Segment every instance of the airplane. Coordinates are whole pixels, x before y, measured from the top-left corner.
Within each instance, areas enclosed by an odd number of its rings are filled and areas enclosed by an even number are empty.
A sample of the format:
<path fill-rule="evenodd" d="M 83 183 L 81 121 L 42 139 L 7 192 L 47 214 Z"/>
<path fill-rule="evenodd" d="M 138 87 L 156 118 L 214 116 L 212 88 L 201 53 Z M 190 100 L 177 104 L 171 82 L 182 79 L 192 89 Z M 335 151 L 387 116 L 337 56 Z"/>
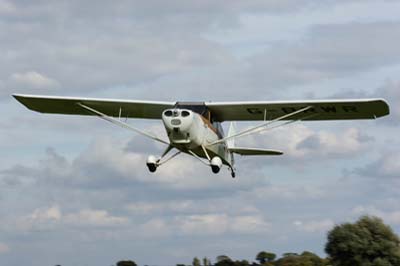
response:
<path fill-rule="evenodd" d="M 259 155 L 270 156 L 283 155 L 282 151 L 276 150 L 235 146 L 235 139 L 252 134 L 261 132 L 300 121 L 374 119 L 389 115 L 390 111 L 388 103 L 383 99 L 355 99 L 331 100 L 279 101 L 227 102 L 175 102 L 123 100 L 50 96 L 13 94 L 14 98 L 31 110 L 43 113 L 71 115 L 90 115 L 95 116 L 119 126 L 130 130 L 156 141 L 166 145 L 164 152 L 158 157 L 152 155 L 148 156 L 146 164 L 150 172 L 155 172 L 157 168 L 166 163 L 181 153 L 185 153 L 191 155 L 211 168 L 216 175 L 225 164 L 231 172 L 233 179 L 236 175 L 234 154 L 245 156 Z M 162 119 L 169 141 L 163 139 L 153 134 L 133 126 L 127 123 L 128 118 L 153 119 Z M 262 121 L 257 125 L 236 133 L 234 121 Z M 231 121 L 228 133 L 225 137 L 221 123 Z M 174 148 L 178 151 L 168 157 L 168 153 Z"/>

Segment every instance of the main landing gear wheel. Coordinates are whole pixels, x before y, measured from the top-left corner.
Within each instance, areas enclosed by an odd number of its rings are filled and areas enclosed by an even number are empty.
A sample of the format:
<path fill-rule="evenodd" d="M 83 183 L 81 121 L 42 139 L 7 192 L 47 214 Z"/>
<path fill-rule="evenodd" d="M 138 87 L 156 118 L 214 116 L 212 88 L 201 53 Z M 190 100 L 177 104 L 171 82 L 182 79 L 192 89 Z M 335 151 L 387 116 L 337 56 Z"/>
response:
<path fill-rule="evenodd" d="M 158 161 L 155 156 L 150 155 L 147 160 L 146 164 L 150 172 L 154 173 L 157 169 L 158 165 Z"/>
<path fill-rule="evenodd" d="M 152 163 L 148 163 L 146 164 L 150 172 L 154 173 L 157 169 L 157 165 Z"/>
<path fill-rule="evenodd" d="M 210 165 L 213 173 L 215 174 L 219 173 L 220 170 L 222 166 L 222 162 L 221 158 L 220 158 L 216 156 L 217 157 L 213 157 L 210 162 Z"/>
<path fill-rule="evenodd" d="M 236 173 L 232 171 L 231 174 L 232 178 L 235 178 L 236 177 Z"/>

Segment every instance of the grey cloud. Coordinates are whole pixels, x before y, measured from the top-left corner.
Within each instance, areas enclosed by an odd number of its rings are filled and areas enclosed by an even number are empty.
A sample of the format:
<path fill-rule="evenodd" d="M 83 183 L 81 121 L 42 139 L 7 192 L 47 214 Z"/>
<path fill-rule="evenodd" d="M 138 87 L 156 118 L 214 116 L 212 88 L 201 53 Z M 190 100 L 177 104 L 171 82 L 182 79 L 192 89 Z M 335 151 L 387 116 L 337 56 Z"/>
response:
<path fill-rule="evenodd" d="M 17 14 L 20 9 L 24 17 L 31 13 L 34 21 L 4 20 L 0 26 L 3 40 L 1 49 L 7 52 L 2 57 L 3 64 L 0 68 L 0 79 L 3 83 L 0 95 L 4 97 L 15 91 L 33 92 L 27 88 L 19 88 L 5 81 L 19 73 L 37 72 L 56 81 L 60 90 L 55 94 L 76 94 L 114 87 L 124 87 L 130 97 L 150 97 L 144 93 L 149 87 L 164 98 L 169 97 L 163 93 L 167 87 L 174 90 L 172 97 L 204 97 L 201 92 L 206 88 L 218 93 L 211 98 L 220 98 L 227 95 L 218 92 L 222 87 L 239 91 L 231 98 L 268 92 L 270 98 L 279 93 L 275 89 L 329 78 L 346 76 L 373 68 L 398 62 L 397 49 L 400 36 L 396 22 L 360 24 L 355 23 L 342 25 L 323 25 L 312 28 L 308 37 L 297 43 L 278 43 L 254 58 L 238 60 L 224 47 L 212 41 L 193 30 L 193 26 L 188 23 L 194 12 L 207 24 L 214 25 L 216 20 L 209 18 L 215 13 L 217 17 L 229 14 L 236 18 L 246 12 L 258 13 L 284 10 L 289 11 L 316 5 L 313 1 L 258 1 L 250 3 L 239 1 L 227 5 L 225 1 L 205 1 L 194 5 L 178 1 L 166 4 L 158 1 L 150 2 L 126 2 L 97 4 L 68 2 L 52 2 L 42 1 L 35 4 L 16 2 Z M 185 29 L 181 30 L 175 24 L 167 30 L 162 28 L 169 23 L 163 23 L 163 17 L 172 17 L 175 22 Z M 48 23 L 40 22 L 39 18 L 44 16 L 39 12 L 44 12 L 50 16 Z M 146 19 L 157 25 L 153 28 L 146 26 Z M 49 91 L 37 91 L 41 93 Z"/>
<path fill-rule="evenodd" d="M 309 137 L 308 137 L 297 145 L 297 148 L 300 149 L 317 149 L 321 148 L 321 145 L 320 140 L 317 135 L 313 135 Z"/>
<path fill-rule="evenodd" d="M 297 144 L 296 149 L 303 150 L 315 150 L 322 151 L 327 148 L 328 148 L 329 144 L 330 143 L 324 143 L 323 139 L 325 135 L 316 133 L 306 138 L 299 143 Z M 362 145 L 375 140 L 375 138 L 371 136 L 365 134 L 360 131 L 357 131 L 353 137 L 355 142 Z M 357 152 L 356 153 L 360 152 L 360 149 L 355 148 L 357 149 L 352 149 L 348 150 L 349 155 L 352 156 L 353 152 Z M 343 151 L 339 146 L 341 145 L 338 145 L 337 153 L 341 158 L 343 155 Z M 349 136 L 345 134 L 343 134 L 343 138 L 348 138 Z M 332 153 L 332 150 L 329 151 Z"/>
<path fill-rule="evenodd" d="M 379 158 L 363 167 L 354 169 L 352 172 L 360 176 L 364 177 L 368 177 L 376 179 L 387 178 L 396 180 L 396 179 L 400 178 L 400 167 L 398 162 L 400 161 L 400 153 L 397 151 L 385 151 Z"/>
<path fill-rule="evenodd" d="M 371 70 L 385 66 L 399 64 L 400 60 L 400 54 L 397 49 L 400 42 L 399 22 L 376 22 L 374 23 L 355 23 L 332 25 L 319 25 L 313 27 L 305 38 L 295 43 L 278 43 L 270 48 L 264 53 L 253 58 L 254 63 L 250 69 L 256 81 L 263 83 L 265 87 L 286 87 L 334 78 L 350 76 L 365 71 Z"/>

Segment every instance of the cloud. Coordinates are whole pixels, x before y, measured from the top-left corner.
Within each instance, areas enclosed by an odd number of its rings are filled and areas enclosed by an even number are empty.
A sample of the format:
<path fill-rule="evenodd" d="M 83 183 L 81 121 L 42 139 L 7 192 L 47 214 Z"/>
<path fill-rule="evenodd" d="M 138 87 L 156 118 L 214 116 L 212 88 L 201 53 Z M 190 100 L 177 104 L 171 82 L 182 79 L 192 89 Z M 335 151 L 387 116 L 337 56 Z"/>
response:
<path fill-rule="evenodd" d="M 59 87 L 60 85 L 57 81 L 37 72 L 33 71 L 27 71 L 29 72 L 21 73 L 15 73 L 11 75 L 10 80 L 12 84 L 17 87 L 24 87 L 28 89 L 54 89 Z"/>
<path fill-rule="evenodd" d="M 77 212 L 71 212 L 67 213 L 63 212 L 59 206 L 55 205 L 54 206 L 35 209 L 31 214 L 18 218 L 16 223 L 18 228 L 27 232 L 40 231 L 50 231 L 66 227 L 92 227 L 92 229 L 106 227 L 114 227 L 127 224 L 129 220 L 124 217 L 112 216 L 105 210 L 82 209 Z"/>
<path fill-rule="evenodd" d="M 323 131 L 313 134 L 302 141 L 296 146 L 297 150 L 313 154 L 317 153 L 321 153 L 331 155 L 336 155 L 340 157 L 344 155 L 350 155 L 358 153 L 366 147 L 367 143 L 373 140 L 373 137 L 368 136 L 363 134 L 359 129 L 355 128 L 349 128 L 342 132 L 336 134 L 329 132 Z"/>
<path fill-rule="evenodd" d="M 360 176 L 378 178 L 376 179 L 383 178 L 400 178 L 400 167 L 399 163 L 400 157 L 400 153 L 397 151 L 387 151 L 382 154 L 374 161 L 360 168 L 357 168 L 352 172 Z"/>
<path fill-rule="evenodd" d="M 4 243 L 1 243 L 0 241 L 0 254 L 8 253 L 10 250 L 9 246 Z"/>
<path fill-rule="evenodd" d="M 307 161 L 311 158 L 331 159 L 344 158 L 349 158 L 366 150 L 374 140 L 374 138 L 361 132 L 357 127 L 341 128 L 332 132 L 298 124 L 274 129 L 261 134 L 257 134 L 241 139 L 237 140 L 238 146 L 263 147 L 281 150 L 284 152 L 285 160 L 280 160 L 280 158 L 272 158 L 268 161 L 272 163 L 279 163 L 279 161 L 285 164 L 289 162 L 295 163 Z"/>
<path fill-rule="evenodd" d="M 294 201 L 298 201 L 303 199 L 316 200 L 324 198 L 326 196 L 326 192 L 322 189 L 317 187 L 286 185 L 280 185 L 274 184 L 276 185 L 270 185 L 256 188 L 252 191 L 246 192 L 258 198 L 264 200 L 277 201 L 277 200 L 281 201 L 283 200 Z"/>
<path fill-rule="evenodd" d="M 4 0 L 1 0 L 0 3 L 0 14 L 9 15 L 7 14 L 12 14 L 16 11 L 16 7 L 12 2 Z"/>
<path fill-rule="evenodd" d="M 304 39 L 294 42 L 279 42 L 267 49 L 264 53 L 256 55 L 251 61 L 250 73 L 257 82 L 262 82 L 264 88 L 283 88 L 313 82 L 355 75 L 364 71 L 368 71 L 385 66 L 398 64 L 400 59 L 397 47 L 400 43 L 399 22 L 394 22 L 355 23 L 324 25 L 313 26 Z"/>
<path fill-rule="evenodd" d="M 178 225 L 179 230 L 181 230 L 183 234 L 188 235 L 218 235 L 227 233 L 242 234 L 253 234 L 262 233 L 268 232 L 270 228 L 270 224 L 263 219 L 262 217 L 249 215 L 243 216 L 235 216 L 231 217 L 225 214 L 207 214 L 203 215 L 196 215 L 177 217 L 176 222 Z"/>
<path fill-rule="evenodd" d="M 306 221 L 306 222 L 298 220 L 294 221 L 293 224 L 297 229 L 298 230 L 303 231 L 309 233 L 326 232 L 331 229 L 332 229 L 335 223 L 330 219 L 322 219 L 324 220 L 310 221 Z"/>
<path fill-rule="evenodd" d="M 35 209 L 31 214 L 18 218 L 15 224 L 18 230 L 27 231 L 27 232 L 32 231 L 49 231 L 54 230 L 57 226 L 61 219 L 61 212 L 58 206 L 51 206 L 53 207 Z"/>
<path fill-rule="evenodd" d="M 0 87 L 1 91 L 0 93 L 0 97 L 11 97 L 12 93 L 41 93 L 48 93 L 53 92 L 59 89 L 61 85 L 58 81 L 38 72 L 34 71 L 27 71 L 25 72 L 17 72 L 12 74 L 4 81 L 0 81 Z"/>
<path fill-rule="evenodd" d="M 206 198 L 199 200 L 179 200 L 157 201 L 151 201 L 147 202 L 145 201 L 129 203 L 124 207 L 132 214 L 141 215 L 151 215 L 174 214 L 188 214 L 186 215 L 200 214 L 215 213 L 222 211 L 230 215 L 239 215 L 256 214 L 260 212 L 256 207 L 246 202 L 235 202 L 235 208 L 229 208 L 232 199 L 220 198 Z"/>
<path fill-rule="evenodd" d="M 400 210 L 393 210 L 391 211 L 387 210 L 385 211 L 378 208 L 374 206 L 362 206 L 362 205 L 354 208 L 352 211 L 353 214 L 358 216 L 365 215 L 371 215 L 379 217 L 384 220 L 384 221 L 394 225 L 400 225 Z"/>
<path fill-rule="evenodd" d="M 77 226 L 101 226 L 99 227 L 108 226 L 118 226 L 126 224 L 129 220 L 127 218 L 123 217 L 111 216 L 107 211 L 103 210 L 95 210 L 85 209 L 87 210 L 82 210 L 77 213 L 72 213 L 65 215 L 64 219 L 66 224 Z"/>

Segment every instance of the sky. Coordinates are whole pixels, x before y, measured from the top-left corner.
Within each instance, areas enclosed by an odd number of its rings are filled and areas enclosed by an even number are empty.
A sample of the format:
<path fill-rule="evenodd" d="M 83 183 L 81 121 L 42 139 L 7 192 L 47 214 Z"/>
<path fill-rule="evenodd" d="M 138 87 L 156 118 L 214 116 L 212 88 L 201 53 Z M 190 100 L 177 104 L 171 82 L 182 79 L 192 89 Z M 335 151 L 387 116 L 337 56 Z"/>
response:
<path fill-rule="evenodd" d="M 0 0 L 0 241 L 0 264 L 9 266 L 30 265 L 111 265 L 122 259 L 131 259 L 142 265 L 172 265 L 191 262 L 193 257 L 208 257 L 213 261 L 221 253 L 236 259 L 253 260 L 258 252 L 264 250 L 277 253 L 311 251 L 323 256 L 327 232 L 336 224 L 353 221 L 366 214 L 379 216 L 400 235 L 400 142 L 398 137 L 400 112 L 400 36 L 399 1 L 381 0 L 297 0 L 257 0 L 149 1 Z M 39 114 L 28 110 L 11 97 L 11 93 L 20 93 L 165 101 L 190 100 L 198 101 L 287 100 L 341 98 L 385 98 L 391 106 L 391 115 L 375 121 L 348 121 L 300 123 L 236 140 L 238 145 L 283 150 L 283 157 L 237 157 L 237 178 L 233 179 L 225 168 L 217 176 L 194 158 L 182 155 L 150 174 L 144 164 L 148 155 L 162 153 L 163 146 L 95 118 Z M 132 124 L 165 137 L 165 130 L 159 121 L 128 120 Z M 253 123 L 239 123 L 238 127 L 244 129 Z"/>

